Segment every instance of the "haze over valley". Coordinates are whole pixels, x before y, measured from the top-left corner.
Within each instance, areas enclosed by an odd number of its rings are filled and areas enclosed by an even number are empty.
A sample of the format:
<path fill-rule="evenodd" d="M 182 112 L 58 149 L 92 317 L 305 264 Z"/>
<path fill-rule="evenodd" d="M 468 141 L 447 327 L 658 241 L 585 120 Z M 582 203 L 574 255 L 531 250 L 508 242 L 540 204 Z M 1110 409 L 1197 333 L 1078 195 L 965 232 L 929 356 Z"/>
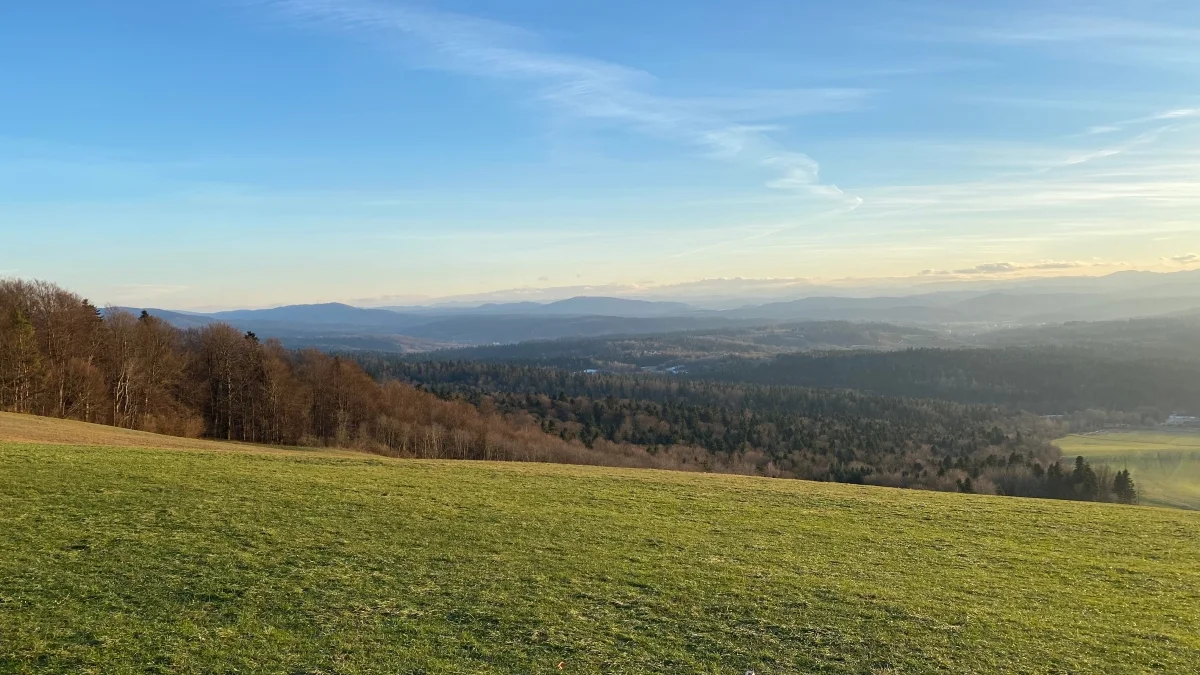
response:
<path fill-rule="evenodd" d="M 1078 322 L 1106 322 L 1153 318 L 1186 320 L 1200 316 L 1200 274 L 1199 270 L 1170 273 L 1123 272 L 1103 277 L 1074 277 L 993 283 L 947 291 L 911 290 L 905 295 L 815 295 L 727 309 L 705 309 L 701 303 L 582 296 L 552 302 L 490 303 L 472 306 L 458 304 L 386 308 L 361 308 L 338 303 L 202 313 L 149 308 L 150 312 L 183 329 L 221 320 L 265 337 L 276 337 L 293 346 L 400 351 L 426 351 L 445 347 L 577 337 L 704 330 L 730 330 L 804 322 L 835 321 L 885 323 L 937 332 L 940 342 L 926 340 L 919 331 L 912 341 L 896 338 L 890 346 L 942 346 L 1011 339 L 1003 332 L 984 339 L 983 334 L 1019 327 L 1049 327 Z M 851 342 L 824 345 L 832 347 L 870 346 Z"/>

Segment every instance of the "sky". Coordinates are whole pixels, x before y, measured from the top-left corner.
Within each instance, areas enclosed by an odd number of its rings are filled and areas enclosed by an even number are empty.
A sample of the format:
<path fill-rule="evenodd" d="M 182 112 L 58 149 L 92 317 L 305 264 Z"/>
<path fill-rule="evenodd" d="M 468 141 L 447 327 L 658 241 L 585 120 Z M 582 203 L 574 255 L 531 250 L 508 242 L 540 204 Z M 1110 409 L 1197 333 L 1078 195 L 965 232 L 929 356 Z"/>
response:
<path fill-rule="evenodd" d="M 175 0 L 43 0 L 0 8 L 0 275 L 49 279 L 105 304 L 205 309 L 335 301 L 364 305 L 415 304 L 442 298 L 538 298 L 595 291 L 627 296 L 714 283 L 882 284 L 1104 274 L 1125 269 L 1179 270 L 1200 267 L 1200 4 L 1192 0 L 1013 0 L 991 3 L 921 0 L 812 3 L 789 0 Z"/>

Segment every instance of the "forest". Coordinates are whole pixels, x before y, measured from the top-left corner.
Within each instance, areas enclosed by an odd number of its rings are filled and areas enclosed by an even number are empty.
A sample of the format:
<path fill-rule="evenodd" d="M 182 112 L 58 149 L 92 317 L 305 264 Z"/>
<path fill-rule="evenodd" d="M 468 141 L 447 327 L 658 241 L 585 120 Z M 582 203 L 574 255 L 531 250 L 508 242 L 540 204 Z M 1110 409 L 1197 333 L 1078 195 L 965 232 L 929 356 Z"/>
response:
<path fill-rule="evenodd" d="M 998 331 L 976 336 L 957 335 L 953 341 L 944 333 L 870 323 L 812 322 L 662 335 L 559 340 L 439 351 L 409 358 L 444 361 L 477 361 L 548 366 L 574 371 L 595 370 L 613 373 L 659 371 L 699 380 L 867 391 L 890 396 L 949 400 L 961 403 L 1001 406 L 1009 410 L 1103 421 L 1102 425 L 1142 425 L 1158 423 L 1175 413 L 1200 415 L 1200 322 L 1186 318 L 1142 320 Z"/>
<path fill-rule="evenodd" d="M 624 466 L 674 467 L 670 456 L 655 457 L 637 446 L 568 442 L 518 418 L 507 419 L 463 402 L 446 401 L 395 380 L 376 382 L 352 361 L 312 350 L 288 351 L 275 340 L 264 341 L 219 322 L 183 331 L 143 312 L 140 317 L 121 310 L 103 311 L 77 295 L 45 282 L 0 281 L 0 410 L 70 419 L 180 436 L 206 437 L 267 444 L 356 448 L 382 454 L 409 457 L 545 461 Z"/>
<path fill-rule="evenodd" d="M 1111 487 L 1116 478 L 1107 474 L 1084 481 L 1091 468 L 1083 464 L 1076 473 L 1060 465 L 1058 450 L 1049 443 L 1062 429 L 1036 415 L 1004 412 L 994 407 L 866 394 L 862 392 L 720 382 L 644 374 L 572 372 L 556 368 L 524 364 L 414 360 L 387 354 L 361 354 L 354 356 L 374 377 L 410 381 L 445 399 L 463 401 L 512 414 L 531 415 L 546 432 L 589 444 L 603 441 L 641 445 L 653 452 L 681 445 L 703 448 L 709 457 L 748 463 L 764 475 L 916 488 L 1088 500 L 1119 501 Z M 1097 489 L 1077 487 L 1081 481 Z"/>
<path fill-rule="evenodd" d="M 769 322 L 764 325 L 720 329 L 685 331 L 653 335 L 634 335 L 546 340 L 442 350 L 425 355 L 430 360 L 453 360 L 529 362 L 572 369 L 634 370 L 639 368 L 684 365 L 696 360 L 732 355 L 759 356 L 800 351 L 846 349 L 884 350 L 911 347 L 945 347 L 962 346 L 961 342 L 951 339 L 946 332 L 874 322 L 825 321 Z"/>
<path fill-rule="evenodd" d="M 874 393 L 844 389 L 793 386 L 795 360 L 828 356 L 780 355 L 778 368 L 766 369 L 764 360 L 749 360 L 738 372 L 717 361 L 709 379 L 634 373 L 577 372 L 539 365 L 411 359 L 383 353 L 329 354 L 312 349 L 294 350 L 217 321 L 181 330 L 149 314 L 99 308 L 79 296 L 47 282 L 0 281 L 0 409 L 168 434 L 277 445 L 350 448 L 402 457 L 538 461 L 712 471 L 916 488 L 1092 500 L 1119 500 L 1118 476 L 1090 476 L 1087 463 L 1064 468 L 1051 441 L 1062 429 L 1040 416 L 996 406 L 937 400 L 940 390 L 922 390 L 916 371 L 860 367 L 883 375 L 882 383 L 914 376 L 917 387 Z M 876 356 L 926 357 L 930 363 L 953 363 L 959 352 L 910 351 Z M 833 385 L 881 389 L 850 378 Z"/>
<path fill-rule="evenodd" d="M 1085 347 L 1046 347 L 979 349 L 914 349 L 886 352 L 816 352 L 783 354 L 764 359 L 726 358 L 692 365 L 688 371 L 693 376 L 732 382 L 831 388 L 849 388 L 887 395 L 945 399 L 970 404 L 993 405 L 1047 415 L 1067 415 L 1088 409 L 1140 414 L 1148 420 L 1161 421 L 1171 414 L 1200 411 L 1200 361 L 1156 356 L 1131 357 L 1095 352 Z"/>

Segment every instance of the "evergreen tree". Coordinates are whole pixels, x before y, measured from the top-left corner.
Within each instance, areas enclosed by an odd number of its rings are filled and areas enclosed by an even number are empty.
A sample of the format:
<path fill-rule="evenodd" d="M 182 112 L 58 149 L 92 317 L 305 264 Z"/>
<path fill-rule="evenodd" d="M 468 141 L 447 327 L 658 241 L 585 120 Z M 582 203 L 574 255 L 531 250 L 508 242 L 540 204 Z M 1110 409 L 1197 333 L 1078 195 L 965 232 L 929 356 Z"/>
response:
<path fill-rule="evenodd" d="M 1099 494 L 1099 483 L 1095 472 L 1082 456 L 1077 456 L 1075 468 L 1072 474 L 1072 481 L 1074 485 L 1075 498 L 1084 501 L 1095 501 Z"/>
<path fill-rule="evenodd" d="M 1131 504 L 1136 502 L 1137 495 L 1134 483 L 1129 471 L 1126 469 L 1117 473 L 1114 480 L 1113 492 L 1119 502 L 1126 504 Z"/>

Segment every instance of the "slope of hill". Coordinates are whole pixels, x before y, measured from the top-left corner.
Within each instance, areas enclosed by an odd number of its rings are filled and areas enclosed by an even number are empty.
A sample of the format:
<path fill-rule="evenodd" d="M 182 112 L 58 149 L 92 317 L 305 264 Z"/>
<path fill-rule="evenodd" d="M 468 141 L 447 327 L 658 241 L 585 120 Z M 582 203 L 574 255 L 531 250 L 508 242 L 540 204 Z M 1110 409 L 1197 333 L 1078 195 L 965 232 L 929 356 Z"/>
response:
<path fill-rule="evenodd" d="M 920 349 L 884 352 L 874 351 L 781 354 L 768 359 L 729 358 L 693 364 L 688 371 L 689 376 L 733 382 L 825 388 L 845 388 L 884 395 L 946 400 L 1024 410 L 1046 415 L 1068 414 L 1088 410 L 1119 411 L 1130 413 L 1154 411 L 1160 422 L 1171 413 L 1200 414 L 1200 362 L 1193 360 L 1101 354 L 1082 347 L 1008 348 L 1000 349 Z"/>
<path fill-rule="evenodd" d="M 149 308 L 149 313 L 179 328 L 194 328 L 220 321 L 265 338 L 277 338 L 290 347 L 318 346 L 335 350 L 384 349 L 391 351 L 409 351 L 408 346 L 417 345 L 432 349 L 452 344 L 465 345 L 520 342 L 529 340 L 625 334 L 644 334 L 744 326 L 762 322 L 758 320 L 738 320 L 711 314 L 660 316 L 651 308 L 642 316 L 620 316 L 570 312 L 535 312 L 520 314 L 477 312 L 429 312 L 401 314 L 387 310 L 365 309 L 341 305 L 289 306 L 264 310 L 238 310 L 210 315 L 189 314 Z"/>
<path fill-rule="evenodd" d="M 292 305 L 268 309 L 223 311 L 211 314 L 213 318 L 226 321 L 255 321 L 285 324 L 359 326 L 364 327 L 380 327 L 390 329 L 398 329 L 412 325 L 413 321 L 403 315 L 385 310 L 360 308 L 338 303 L 327 303 L 308 305 Z"/>
<path fill-rule="evenodd" d="M 975 319 L 982 318 L 993 321 L 1012 321 L 1031 316 L 1065 314 L 1071 309 L 1080 305 L 1091 306 L 1104 301 L 1105 296 L 1097 293 L 1029 293 L 995 292 L 961 301 L 954 305 L 954 309 L 963 315 Z"/>
<path fill-rule="evenodd" d="M 941 306 L 936 296 L 910 297 L 843 298 L 837 297 L 817 297 L 744 308 L 721 313 L 726 316 L 743 319 L 764 319 L 784 321 L 846 321 L 885 321 L 912 324 L 932 324 L 965 322 L 973 319 L 953 309 Z"/>
<path fill-rule="evenodd" d="M 635 447 L 620 448 L 573 443 L 533 426 L 530 420 L 506 419 L 463 402 L 449 402 L 396 382 L 376 382 L 350 361 L 313 350 L 290 352 L 274 341 L 263 342 L 220 321 L 184 332 L 151 315 L 136 316 L 118 309 L 102 314 L 83 298 L 51 284 L 0 280 L 0 317 L 13 317 L 0 323 L 0 410 L 48 416 L 177 435 L 300 446 L 351 447 L 392 456 L 558 461 L 663 467 L 666 456 Z"/>
<path fill-rule="evenodd" d="M 590 297 L 582 296 L 550 303 L 544 306 L 543 312 L 586 315 L 603 315 L 633 317 L 647 317 L 678 316 L 696 312 L 693 308 L 684 303 L 603 297 Z"/>
<path fill-rule="evenodd" d="M 171 436 L 84 422 L 0 411 L 0 440 L 9 442 L 127 447 L 148 447 L 168 449 L 223 450 L 228 451 L 265 450 L 266 446 Z"/>
<path fill-rule="evenodd" d="M 648 317 L 504 315 L 486 316 L 460 315 L 443 317 L 411 329 L 408 334 L 421 338 L 466 344 L 513 343 L 532 340 L 556 339 L 565 337 L 648 334 L 688 330 L 722 328 L 755 323 L 746 321 L 740 322 L 717 316 Z"/>
<path fill-rule="evenodd" d="M 578 296 L 550 302 L 498 302 L 482 304 L 458 303 L 427 306 L 386 306 L 377 308 L 405 314 L 440 315 L 490 315 L 587 316 L 611 316 L 628 318 L 673 316 L 706 313 L 682 302 L 659 301 L 599 296 Z"/>
<path fill-rule="evenodd" d="M 746 672 L 1188 672 L 1200 659 L 1200 539 L 1200 514 L 1159 509 L 934 493 L 736 477 L 559 466 L 437 462 L 293 453 L 183 451 L 0 443 L 0 672 Z"/>
<path fill-rule="evenodd" d="M 1076 322 L 1059 325 L 1005 329 L 970 337 L 972 342 L 981 346 L 1012 346 L 1025 347 L 1049 345 L 1080 346 L 1099 352 L 1131 357 L 1142 357 L 1200 359 L 1200 312 L 1173 317 L 1105 322 Z"/>
<path fill-rule="evenodd" d="M 554 315 L 565 316 L 605 316 L 635 318 L 648 318 L 670 316 L 683 316 L 700 312 L 684 303 L 592 296 L 578 296 L 572 298 L 546 303 L 533 303 L 529 302 L 515 303 L 489 304 L 468 310 L 459 310 L 466 313 L 516 314 L 546 316 Z"/>

